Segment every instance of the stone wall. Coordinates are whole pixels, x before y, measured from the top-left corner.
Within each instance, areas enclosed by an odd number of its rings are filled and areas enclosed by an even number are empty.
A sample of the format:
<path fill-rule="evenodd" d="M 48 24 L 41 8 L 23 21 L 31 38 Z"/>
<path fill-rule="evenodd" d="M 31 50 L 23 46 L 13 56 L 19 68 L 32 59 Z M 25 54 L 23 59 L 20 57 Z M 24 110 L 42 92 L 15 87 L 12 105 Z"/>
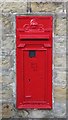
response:
<path fill-rule="evenodd" d="M 0 98 L 0 106 L 2 102 L 2 112 L 0 109 L 0 117 L 2 113 L 2 118 L 65 118 L 66 116 L 66 3 L 64 2 L 28 2 L 28 5 L 27 2 L 14 2 L 16 3 L 10 2 L 1 2 L 0 5 L 0 11 L 1 17 L 0 15 L 0 20 L 2 23 L 2 38 L 1 45 L 2 53 L 0 53 L 0 83 L 2 83 L 2 92 L 1 89 L 1 85 L 0 88 L 0 97 L 2 93 L 2 101 Z M 31 109 L 17 110 L 15 106 L 16 98 L 16 90 L 15 92 L 16 86 L 16 49 L 15 42 L 16 44 L 15 23 L 15 19 L 16 15 L 22 15 L 24 14 L 28 15 L 30 14 L 35 15 L 33 14 L 40 15 L 52 15 L 54 19 L 53 22 L 53 81 L 53 109 L 51 110 L 45 110 Z M 1 65 L 2 67 L 2 80 L 1 77 Z M 2 59 L 2 64 L 1 61 L 1 57 Z"/>

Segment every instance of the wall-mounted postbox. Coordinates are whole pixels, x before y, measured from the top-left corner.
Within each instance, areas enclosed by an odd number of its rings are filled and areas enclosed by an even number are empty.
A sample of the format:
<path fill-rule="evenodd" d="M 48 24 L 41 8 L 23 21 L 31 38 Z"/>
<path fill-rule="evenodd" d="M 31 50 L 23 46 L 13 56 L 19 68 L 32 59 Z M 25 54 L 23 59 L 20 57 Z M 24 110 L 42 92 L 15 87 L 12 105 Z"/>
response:
<path fill-rule="evenodd" d="M 53 20 L 52 16 L 16 16 L 16 80 L 17 78 L 16 85 L 16 105 L 18 109 L 27 108 L 34 108 L 51 109 L 52 107 L 52 22 Z"/>

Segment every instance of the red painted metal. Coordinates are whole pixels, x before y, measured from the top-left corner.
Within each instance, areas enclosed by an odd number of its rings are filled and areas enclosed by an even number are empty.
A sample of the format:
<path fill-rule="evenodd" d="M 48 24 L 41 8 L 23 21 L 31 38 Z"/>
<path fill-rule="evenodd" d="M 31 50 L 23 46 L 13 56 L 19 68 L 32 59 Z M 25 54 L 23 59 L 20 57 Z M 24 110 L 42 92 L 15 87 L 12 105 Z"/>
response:
<path fill-rule="evenodd" d="M 36 108 L 47 109 L 51 109 L 52 107 L 52 25 L 53 20 L 52 16 L 16 16 L 16 94 L 16 106 L 18 109 L 27 108 Z"/>

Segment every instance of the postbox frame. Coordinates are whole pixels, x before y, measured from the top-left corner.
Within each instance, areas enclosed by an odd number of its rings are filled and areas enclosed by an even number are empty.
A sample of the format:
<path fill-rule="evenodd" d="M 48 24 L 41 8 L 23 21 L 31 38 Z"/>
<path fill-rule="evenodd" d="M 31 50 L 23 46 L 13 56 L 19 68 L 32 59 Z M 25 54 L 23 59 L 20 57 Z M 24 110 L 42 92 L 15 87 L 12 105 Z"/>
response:
<path fill-rule="evenodd" d="M 51 79 L 49 83 L 48 82 L 49 89 L 46 91 L 49 91 L 49 93 L 48 97 L 49 103 L 42 105 L 44 104 L 29 104 L 25 105 L 27 104 L 23 105 L 23 96 L 22 98 L 23 90 L 23 86 L 22 88 L 23 84 L 23 81 L 20 81 L 20 78 L 17 77 L 20 76 L 20 71 L 22 70 L 21 66 L 22 68 L 22 63 L 19 64 L 19 60 L 22 58 L 23 60 L 23 57 L 21 53 L 22 52 L 25 50 L 34 50 L 32 49 L 24 49 L 25 44 L 21 44 L 17 42 L 19 38 L 19 40 L 20 40 L 22 36 L 17 36 L 18 34 L 16 29 L 16 47 L 17 45 L 16 50 L 16 67 L 17 65 L 16 70 L 17 78 L 16 76 L 17 79 L 16 86 L 17 84 L 16 89 L 16 94 L 17 92 L 16 97 L 16 106 L 18 109 L 27 108 L 36 108 L 47 109 L 51 109 L 52 107 L 52 47 L 51 49 L 52 43 L 52 42 L 51 40 L 51 47 L 50 44 L 46 44 L 45 42 L 44 46 L 44 50 L 48 51 L 48 58 L 50 53 L 51 56 L 50 59 L 48 63 L 48 66 L 49 66 L 48 69 L 50 67 L 51 69 L 49 70 L 50 74 L 51 75 L 46 75 L 49 77 L 50 76 Z M 20 19 L 20 16 L 17 16 L 16 19 L 16 24 L 19 17 Z M 52 16 L 44 16 L 47 17 L 51 17 L 51 21 L 52 20 Z M 39 17 L 37 16 L 31 16 L 34 17 Z M 21 79 L 23 79 L 22 76 L 21 74 Z M 51 63 L 50 65 L 49 63 L 50 61 Z M 38 40 L 37 43 L 38 45 Z M 23 17 L 22 15 L 21 17 Z M 31 17 L 30 15 L 29 17 Z M 40 17 L 42 17 L 41 15 Z M 41 48 L 40 49 L 41 51 Z"/>

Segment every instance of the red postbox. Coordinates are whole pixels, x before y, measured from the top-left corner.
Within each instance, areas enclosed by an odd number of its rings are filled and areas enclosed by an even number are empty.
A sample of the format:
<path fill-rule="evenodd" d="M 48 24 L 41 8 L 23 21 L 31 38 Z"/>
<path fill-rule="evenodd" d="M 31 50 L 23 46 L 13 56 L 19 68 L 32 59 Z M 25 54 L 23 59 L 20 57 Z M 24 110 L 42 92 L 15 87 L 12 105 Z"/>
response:
<path fill-rule="evenodd" d="M 27 108 L 51 109 L 52 107 L 52 28 L 53 20 L 52 16 L 16 16 L 16 106 L 18 109 Z"/>

